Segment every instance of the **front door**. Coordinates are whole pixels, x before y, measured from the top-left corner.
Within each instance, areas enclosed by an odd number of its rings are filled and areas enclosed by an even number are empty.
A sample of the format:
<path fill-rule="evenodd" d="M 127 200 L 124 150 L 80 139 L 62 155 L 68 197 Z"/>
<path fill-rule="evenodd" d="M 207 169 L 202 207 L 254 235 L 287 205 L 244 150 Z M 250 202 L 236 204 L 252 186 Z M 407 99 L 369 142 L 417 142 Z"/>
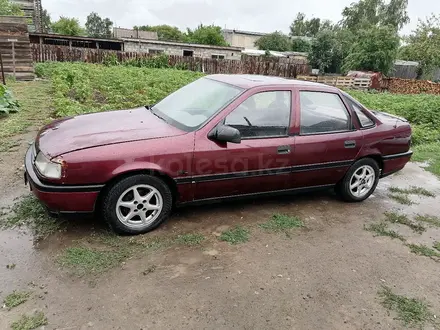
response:
<path fill-rule="evenodd" d="M 318 91 L 303 90 L 298 92 L 297 104 L 300 111 L 297 120 L 299 131 L 296 139 L 293 172 L 293 181 L 296 187 L 304 187 L 335 184 L 342 179 L 348 169 L 356 158 L 363 144 L 363 133 L 354 127 L 350 112 L 345 105 L 339 94 L 335 93 Z"/>
<path fill-rule="evenodd" d="M 286 189 L 288 185 L 288 181 L 291 177 L 290 168 L 292 166 L 295 143 L 295 138 L 290 135 L 290 126 L 292 110 L 292 89 L 265 90 L 250 92 L 247 98 L 221 119 L 220 123 L 236 128 L 240 131 L 242 139 L 240 144 L 212 141 L 203 136 L 196 137 L 196 141 L 193 166 L 194 199 L 213 199 L 223 197 Z"/>

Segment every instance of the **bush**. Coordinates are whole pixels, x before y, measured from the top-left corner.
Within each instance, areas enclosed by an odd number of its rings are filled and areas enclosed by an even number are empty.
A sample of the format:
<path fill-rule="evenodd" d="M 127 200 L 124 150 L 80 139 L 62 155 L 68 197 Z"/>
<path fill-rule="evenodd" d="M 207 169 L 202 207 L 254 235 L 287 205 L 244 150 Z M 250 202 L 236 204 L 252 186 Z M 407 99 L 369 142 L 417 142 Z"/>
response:
<path fill-rule="evenodd" d="M 151 57 L 145 57 L 132 59 L 125 62 L 124 61 L 124 65 L 129 66 L 139 67 L 152 68 L 169 68 L 170 66 L 168 60 L 168 55 L 162 54 L 164 55 L 160 55 Z"/>
<path fill-rule="evenodd" d="M 7 86 L 0 84 L 0 115 L 9 114 L 9 113 L 18 112 L 19 108 L 19 104 L 17 100 L 14 98 L 12 93 L 7 87 Z"/>

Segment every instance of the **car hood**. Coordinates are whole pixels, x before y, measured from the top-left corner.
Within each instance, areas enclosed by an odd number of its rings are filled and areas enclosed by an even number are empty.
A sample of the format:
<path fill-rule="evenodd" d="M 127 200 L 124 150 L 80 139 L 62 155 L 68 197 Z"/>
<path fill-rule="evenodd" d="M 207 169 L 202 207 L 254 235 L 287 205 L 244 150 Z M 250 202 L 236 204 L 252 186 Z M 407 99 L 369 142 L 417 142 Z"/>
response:
<path fill-rule="evenodd" d="M 62 119 L 53 122 L 41 129 L 37 137 L 36 142 L 37 148 L 50 157 L 58 156 L 65 153 L 88 148 L 105 145 L 147 139 L 162 138 L 172 136 L 182 135 L 186 133 L 168 124 L 164 121 L 156 116 L 144 107 L 128 110 L 112 111 L 74 116 Z"/>

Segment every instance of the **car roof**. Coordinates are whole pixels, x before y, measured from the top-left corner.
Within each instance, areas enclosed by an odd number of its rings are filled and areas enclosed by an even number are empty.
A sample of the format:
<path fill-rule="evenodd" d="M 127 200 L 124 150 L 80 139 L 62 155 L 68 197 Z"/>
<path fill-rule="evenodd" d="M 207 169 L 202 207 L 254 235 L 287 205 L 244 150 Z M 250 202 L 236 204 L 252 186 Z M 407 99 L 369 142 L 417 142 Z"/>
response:
<path fill-rule="evenodd" d="M 335 87 L 313 82 L 292 79 L 288 79 L 280 77 L 246 74 L 248 75 L 240 74 L 215 74 L 213 75 L 208 75 L 207 78 L 226 83 L 240 87 L 245 89 L 249 89 L 254 87 L 269 86 L 281 86 L 304 87 L 310 87 L 317 88 L 325 90 L 332 90 L 334 91 L 339 90 Z"/>

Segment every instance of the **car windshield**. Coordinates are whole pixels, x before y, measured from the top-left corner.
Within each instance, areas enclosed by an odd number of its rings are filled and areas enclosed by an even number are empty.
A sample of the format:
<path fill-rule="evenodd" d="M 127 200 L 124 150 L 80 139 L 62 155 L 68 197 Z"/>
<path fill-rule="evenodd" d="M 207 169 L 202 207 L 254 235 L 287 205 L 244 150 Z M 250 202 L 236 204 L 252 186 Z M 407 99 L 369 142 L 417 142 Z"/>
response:
<path fill-rule="evenodd" d="M 173 93 L 152 107 L 151 111 L 156 115 L 174 126 L 187 131 L 192 131 L 198 128 L 202 125 L 216 113 L 227 105 L 243 91 L 242 89 L 234 86 L 207 78 L 201 78 L 187 85 Z"/>

